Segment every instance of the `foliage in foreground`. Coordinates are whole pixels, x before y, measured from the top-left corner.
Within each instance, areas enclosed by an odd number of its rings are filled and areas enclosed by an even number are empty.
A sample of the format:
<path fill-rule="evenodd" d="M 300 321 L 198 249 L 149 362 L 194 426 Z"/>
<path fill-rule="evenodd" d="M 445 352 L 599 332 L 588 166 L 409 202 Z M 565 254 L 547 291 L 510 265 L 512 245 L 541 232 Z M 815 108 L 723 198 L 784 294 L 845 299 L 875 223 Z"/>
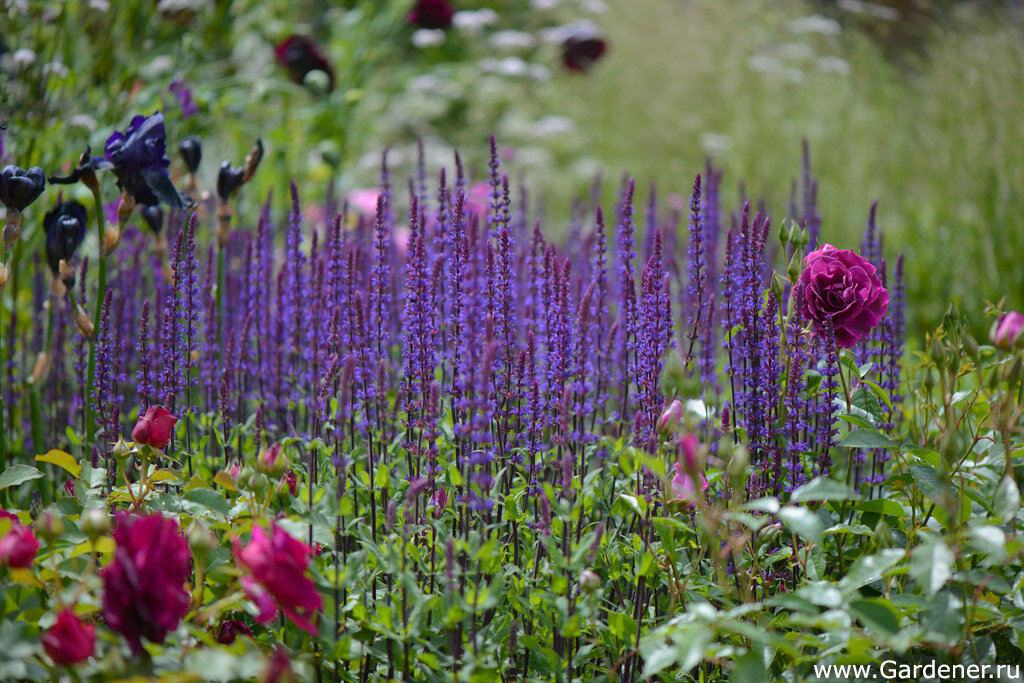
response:
<path fill-rule="evenodd" d="M 601 206 L 579 205 L 564 244 L 548 239 L 527 202 L 514 197 L 492 144 L 490 175 L 477 187 L 458 167 L 430 190 L 423 172 L 398 193 L 384 165 L 375 211 L 344 207 L 307 222 L 294 183 L 291 211 L 279 230 L 268 208 L 255 226 L 233 223 L 237 193 L 259 166 L 258 144 L 242 167 L 224 166 L 217 192 L 192 211 L 142 212 L 147 228 L 132 225 L 136 199 L 163 187 L 164 159 L 133 158 L 133 143 L 156 139 L 157 126 L 140 118 L 106 155 L 123 191 L 118 214 L 104 219 L 100 185 L 82 171 L 105 236 L 91 269 L 74 240 L 50 242 L 34 224 L 18 235 L 3 298 L 13 321 L 5 338 L 2 489 L 9 511 L 0 522 L 0 560 L 4 564 L 3 676 L 39 679 L 71 666 L 82 679 L 179 672 L 202 679 L 279 678 L 291 670 L 301 679 L 554 680 L 693 676 L 737 681 L 811 677 L 815 662 L 1020 662 L 1022 617 L 1019 471 L 1022 360 L 1018 318 L 1001 318 L 990 347 L 977 345 L 954 309 L 902 376 L 902 269 L 887 267 L 871 219 L 860 256 L 821 245 L 813 191 L 780 231 L 746 204 L 729 217 L 717 201 L 717 170 L 710 167 L 695 181 L 687 219 L 651 200 L 641 231 L 634 220 L 635 186 L 626 180 L 610 212 L 616 229 L 606 232 Z M 53 235 L 77 235 L 78 209 L 54 215 Z M 408 197 L 408 221 L 398 219 L 402 195 Z"/>

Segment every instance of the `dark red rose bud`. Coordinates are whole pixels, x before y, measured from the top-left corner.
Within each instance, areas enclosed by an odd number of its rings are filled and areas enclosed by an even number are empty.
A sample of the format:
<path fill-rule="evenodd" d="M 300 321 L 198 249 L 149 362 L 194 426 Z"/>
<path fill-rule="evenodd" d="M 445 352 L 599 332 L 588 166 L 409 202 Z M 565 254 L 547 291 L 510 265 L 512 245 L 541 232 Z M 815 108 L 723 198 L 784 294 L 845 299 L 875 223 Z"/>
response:
<path fill-rule="evenodd" d="M 219 627 L 216 639 L 218 643 L 228 645 L 234 642 L 238 635 L 243 635 L 253 638 L 252 631 L 241 621 L 233 619 L 229 619 L 222 622 Z"/>
<path fill-rule="evenodd" d="M 56 622 L 41 638 L 46 653 L 57 665 L 70 665 L 79 663 L 88 659 L 94 653 L 96 637 L 94 624 L 85 624 L 70 610 L 65 609 L 59 612 Z"/>
<path fill-rule="evenodd" d="M 334 89 L 334 73 L 325 53 L 319 45 L 309 37 L 300 35 L 292 35 L 275 46 L 275 54 L 279 63 L 287 70 L 291 79 L 297 83 L 302 84 L 309 73 L 313 71 L 320 71 L 326 74 L 328 79 L 328 93 Z"/>
<path fill-rule="evenodd" d="M 177 418 L 161 406 L 151 406 L 144 415 L 138 421 L 132 433 L 135 443 L 148 445 L 159 450 L 165 450 L 172 437 Z"/>
<path fill-rule="evenodd" d="M 582 73 L 587 71 L 603 56 L 607 49 L 607 41 L 601 37 L 584 33 L 568 37 L 562 44 L 562 60 L 565 67 L 570 71 Z"/>
<path fill-rule="evenodd" d="M 418 0 L 406 17 L 407 23 L 426 29 L 447 29 L 451 27 L 454 10 L 447 0 Z"/>

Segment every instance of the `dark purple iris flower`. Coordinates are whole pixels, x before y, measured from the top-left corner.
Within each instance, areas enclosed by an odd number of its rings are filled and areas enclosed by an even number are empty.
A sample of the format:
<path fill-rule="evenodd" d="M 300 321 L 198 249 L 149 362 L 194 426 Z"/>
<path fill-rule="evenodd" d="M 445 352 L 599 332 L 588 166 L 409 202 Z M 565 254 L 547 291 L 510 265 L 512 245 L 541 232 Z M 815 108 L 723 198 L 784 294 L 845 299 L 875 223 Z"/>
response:
<path fill-rule="evenodd" d="M 61 203 L 44 215 L 44 227 L 46 236 L 45 251 L 48 264 L 55 277 L 60 277 L 59 263 L 62 259 L 69 261 L 84 239 L 87 220 L 86 211 L 82 205 L 74 201 L 70 201 Z"/>
<path fill-rule="evenodd" d="M 275 54 L 278 61 L 289 73 L 290 78 L 297 83 L 302 84 L 309 72 L 316 71 L 322 71 L 328 76 L 328 93 L 334 89 L 334 72 L 323 50 L 317 43 L 307 36 L 293 34 L 275 46 Z"/>
<path fill-rule="evenodd" d="M 170 162 L 166 154 L 166 136 L 163 115 L 159 111 L 148 117 L 138 115 L 133 118 L 129 127 L 124 133 L 116 131 L 108 138 L 105 147 L 105 157 L 113 166 L 120 187 L 134 196 L 137 203 L 151 205 L 162 202 L 173 208 L 185 208 L 185 202 L 171 183 L 167 170 Z"/>
<path fill-rule="evenodd" d="M 601 58 L 607 49 L 607 42 L 599 35 L 584 34 L 569 36 L 562 45 L 562 60 L 564 65 L 568 70 L 581 73 L 589 70 L 597 60 Z"/>
<path fill-rule="evenodd" d="M 407 23 L 423 28 L 432 29 L 447 29 L 451 27 L 454 10 L 447 0 L 418 0 L 408 14 L 406 18 Z"/>

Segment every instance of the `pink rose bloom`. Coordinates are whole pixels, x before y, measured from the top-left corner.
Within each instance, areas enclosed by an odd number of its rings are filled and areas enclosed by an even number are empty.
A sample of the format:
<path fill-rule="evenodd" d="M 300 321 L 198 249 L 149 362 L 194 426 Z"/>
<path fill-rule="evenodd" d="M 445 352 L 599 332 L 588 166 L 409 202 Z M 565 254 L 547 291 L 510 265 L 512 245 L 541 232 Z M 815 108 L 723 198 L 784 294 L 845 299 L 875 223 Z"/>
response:
<path fill-rule="evenodd" d="M 990 340 L 997 347 L 1008 350 L 1012 348 L 1024 339 L 1024 314 L 1014 311 L 1003 314 L 993 326 L 990 332 Z"/>
<path fill-rule="evenodd" d="M 104 582 L 103 611 L 107 626 L 125 636 L 134 654 L 142 652 L 141 637 L 161 644 L 168 633 L 176 628 L 188 610 L 190 599 L 184 586 L 191 572 L 191 557 L 188 545 L 176 521 L 158 514 L 140 517 L 121 514 L 113 533 L 116 549 L 112 563 L 99 573 Z"/>
<path fill-rule="evenodd" d="M 45 651 L 54 662 L 59 665 L 71 665 L 87 660 L 94 652 L 96 637 L 94 624 L 85 624 L 70 610 L 66 609 L 59 612 L 56 622 L 41 638 Z"/>
<path fill-rule="evenodd" d="M 172 437 L 177 418 L 162 406 L 151 406 L 144 415 L 140 417 L 132 433 L 133 440 L 137 443 L 148 445 L 161 451 L 166 448 Z"/>
<path fill-rule="evenodd" d="M 700 472 L 696 478 L 692 476 L 684 470 L 682 465 L 678 462 L 674 464 L 675 474 L 670 483 L 672 491 L 675 496 L 674 501 L 679 502 L 690 503 L 694 500 L 698 490 L 698 480 L 700 493 L 707 491 L 709 485 L 704 475 Z"/>
<path fill-rule="evenodd" d="M 0 540 L 0 565 L 12 568 L 26 568 L 30 567 L 40 546 L 31 529 L 17 522 L 15 517 L 15 524 Z"/>
<path fill-rule="evenodd" d="M 682 464 L 686 470 L 694 472 L 702 469 L 702 465 L 699 450 L 699 440 L 695 434 L 689 433 L 678 439 L 677 444 L 682 460 Z"/>
<path fill-rule="evenodd" d="M 269 605 L 267 597 L 296 624 L 311 634 L 317 634 L 312 619 L 321 608 L 322 599 L 313 582 L 306 574 L 311 548 L 292 537 L 275 523 L 269 536 L 262 527 L 254 527 L 250 544 L 243 549 L 236 537 L 234 544 L 234 552 L 240 566 L 251 575 L 243 578 L 243 586 L 262 611 L 257 621 L 265 620 Z"/>
<path fill-rule="evenodd" d="M 836 343 L 840 347 L 849 348 L 868 335 L 886 316 L 889 300 L 888 292 L 882 285 L 874 266 L 855 252 L 848 250 L 839 250 L 827 243 L 819 249 L 807 255 L 804 260 L 804 269 L 799 279 L 797 304 L 803 317 L 812 322 L 815 333 L 820 336 L 825 334 L 825 319 L 831 320 Z"/>

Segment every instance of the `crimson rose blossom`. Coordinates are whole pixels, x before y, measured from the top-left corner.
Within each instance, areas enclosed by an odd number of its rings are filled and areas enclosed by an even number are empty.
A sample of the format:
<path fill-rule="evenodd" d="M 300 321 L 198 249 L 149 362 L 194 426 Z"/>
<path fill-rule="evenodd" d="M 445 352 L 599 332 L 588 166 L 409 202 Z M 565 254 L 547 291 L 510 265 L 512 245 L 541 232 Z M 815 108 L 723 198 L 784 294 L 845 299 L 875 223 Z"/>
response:
<path fill-rule="evenodd" d="M 133 438 L 136 443 L 148 445 L 159 450 L 164 450 L 172 438 L 174 426 L 178 419 L 162 406 L 151 406 L 147 411 L 144 416 L 140 417 L 132 433 Z"/>
<path fill-rule="evenodd" d="M 132 517 L 123 513 L 119 518 L 113 534 L 116 546 L 113 562 L 99 573 L 104 582 L 103 611 L 108 626 L 125 636 L 134 654 L 142 652 L 141 636 L 158 643 L 163 642 L 168 632 L 175 629 L 188 610 L 189 594 L 183 587 L 190 574 L 190 551 L 177 523 L 159 514 L 142 517 Z"/>
<path fill-rule="evenodd" d="M 886 314 L 889 301 L 888 292 L 882 285 L 874 266 L 861 256 L 851 250 L 839 250 L 828 243 L 808 255 L 804 258 L 804 269 L 799 277 L 797 305 L 803 317 L 811 321 L 816 334 L 822 336 L 825 332 L 824 319 L 831 319 L 836 345 L 849 349 L 880 323 Z"/>
<path fill-rule="evenodd" d="M 1024 338 L 1024 314 L 1016 311 L 1012 311 L 1002 315 L 993 326 L 990 332 L 990 339 L 995 346 L 1005 349 L 1011 349 Z"/>
<path fill-rule="evenodd" d="M 299 626 L 315 636 L 317 630 L 310 620 L 322 606 L 322 599 L 312 580 L 305 574 L 310 556 L 310 548 L 305 544 L 293 538 L 280 527 L 274 524 L 270 535 L 261 527 L 254 527 L 250 544 L 243 549 L 236 537 L 234 544 L 234 552 L 239 563 L 252 576 L 243 578 L 242 582 L 246 592 L 261 610 L 256 620 L 261 623 L 267 623 L 273 619 L 276 612 L 274 604 Z"/>
<path fill-rule="evenodd" d="M 45 651 L 56 664 L 61 665 L 75 664 L 87 660 L 94 652 L 96 637 L 94 624 L 85 624 L 70 610 L 65 609 L 59 612 L 56 622 L 41 638 Z"/>
<path fill-rule="evenodd" d="M 0 541 L 0 566 L 6 566 L 12 568 L 26 568 L 30 567 L 39 548 L 39 543 L 30 528 L 18 523 L 15 517 L 15 523 L 11 529 Z"/>

